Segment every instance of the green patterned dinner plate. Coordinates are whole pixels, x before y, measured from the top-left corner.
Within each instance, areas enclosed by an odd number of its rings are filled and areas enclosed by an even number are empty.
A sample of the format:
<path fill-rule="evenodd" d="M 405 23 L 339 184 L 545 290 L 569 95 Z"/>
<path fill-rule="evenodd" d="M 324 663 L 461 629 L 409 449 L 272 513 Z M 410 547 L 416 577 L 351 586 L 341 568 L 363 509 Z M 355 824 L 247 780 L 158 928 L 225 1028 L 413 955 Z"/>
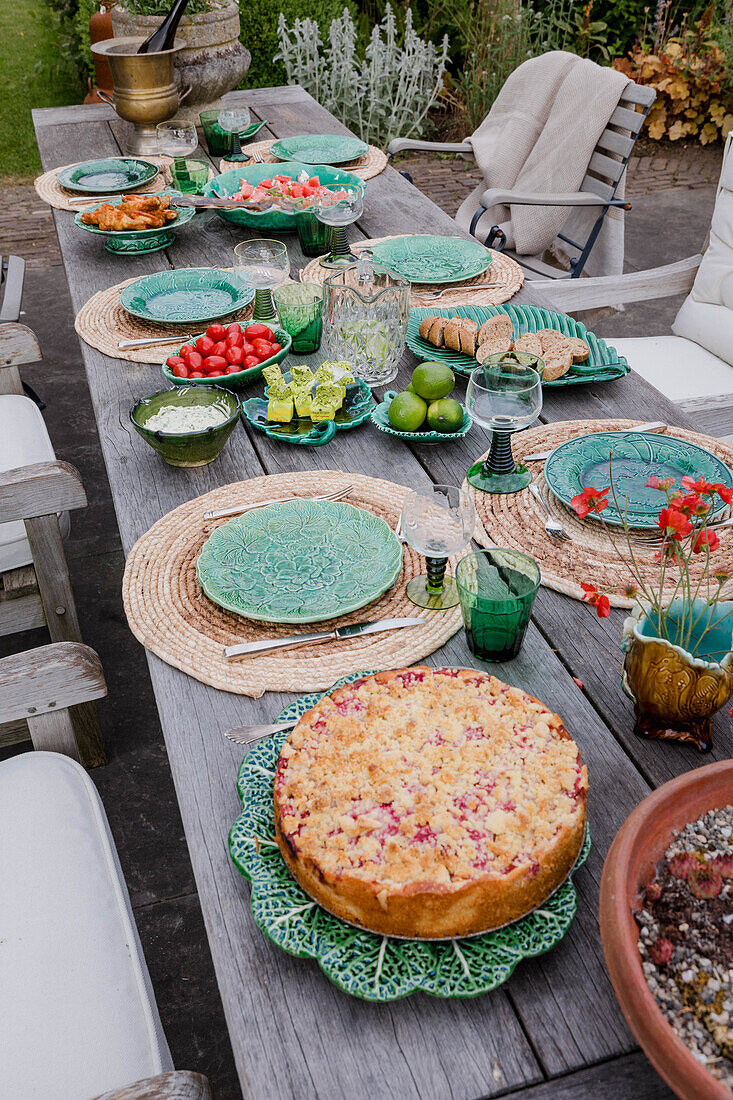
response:
<path fill-rule="evenodd" d="M 382 518 L 348 503 L 295 498 L 289 501 L 255 509 L 218 527 L 205 542 L 197 562 L 196 573 L 206 595 L 225 609 L 255 620 L 282 623 L 312 623 L 344 615 L 374 601 L 394 584 L 402 568 L 403 550 L 396 535 Z"/>
<path fill-rule="evenodd" d="M 482 273 L 490 266 L 492 259 L 490 251 L 478 242 L 456 237 L 425 235 L 412 235 L 395 238 L 375 244 L 372 248 L 374 263 L 412 282 L 424 284 L 438 284 L 458 282 L 470 279 Z"/>
<path fill-rule="evenodd" d="M 531 305 L 511 306 L 462 306 L 450 308 L 411 308 L 409 318 L 406 342 L 411 351 L 422 361 L 441 361 L 450 366 L 455 372 L 466 376 L 477 366 L 476 360 L 468 355 L 445 348 L 437 348 L 419 336 L 419 325 L 424 318 L 431 316 L 458 316 L 472 319 L 480 325 L 490 317 L 500 313 L 507 315 L 513 321 L 515 339 L 520 335 L 547 327 L 556 329 L 568 336 L 577 336 L 589 344 L 590 352 L 588 364 L 574 364 L 566 375 L 554 381 L 542 383 L 544 387 L 563 387 L 568 385 L 612 381 L 625 376 L 631 370 L 626 359 L 587 329 L 583 324 L 566 315 Z"/>
<path fill-rule="evenodd" d="M 167 323 L 202 323 L 226 316 L 246 306 L 254 296 L 254 289 L 243 284 L 229 271 L 213 268 L 192 268 L 163 271 L 143 277 L 123 288 L 120 294 L 120 302 L 129 313 L 146 320 Z"/>
<path fill-rule="evenodd" d="M 275 840 L 273 797 L 275 768 L 287 731 L 282 731 L 252 747 L 242 764 L 237 785 L 243 809 L 229 833 L 229 851 L 234 864 L 251 885 L 251 909 L 258 928 L 273 942 L 295 957 L 315 959 L 328 978 L 343 991 L 369 1001 L 386 1002 L 420 991 L 444 998 L 474 997 L 488 992 L 507 981 L 519 962 L 545 953 L 559 944 L 571 925 L 577 909 L 577 896 L 571 876 L 535 910 L 511 925 L 462 940 L 426 941 L 391 938 L 352 927 L 323 909 L 302 890 L 285 865 Z M 338 681 L 328 692 L 303 695 L 282 711 L 277 721 L 295 721 L 324 696 L 342 685 L 372 674 L 359 671 Z M 591 848 L 589 831 L 573 871 L 585 861 Z"/>
<path fill-rule="evenodd" d="M 386 391 L 383 400 L 371 413 L 372 422 L 378 430 L 406 441 L 429 446 L 459 440 L 467 434 L 472 425 L 471 417 L 463 405 L 461 405 L 464 414 L 462 424 L 456 432 L 447 433 L 431 430 L 403 431 L 395 429 L 389 422 L 389 407 L 392 400 L 396 395 L 396 391 Z"/>
<path fill-rule="evenodd" d="M 337 431 L 347 430 L 359 426 L 370 417 L 375 406 L 371 389 L 361 380 L 347 388 L 342 406 L 337 412 L 334 420 L 314 423 L 308 418 L 295 417 L 287 424 L 278 424 L 267 419 L 267 386 L 264 398 L 252 398 L 242 403 L 242 416 L 257 430 L 276 440 L 305 446 L 321 446 L 331 441 Z M 290 381 L 290 375 L 288 371 L 283 376 L 286 381 Z"/>
<path fill-rule="evenodd" d="M 356 137 L 324 134 L 310 134 L 281 139 L 270 146 L 270 152 L 279 159 L 284 161 L 291 160 L 313 165 L 334 165 L 358 159 L 368 152 L 368 145 Z"/>
<path fill-rule="evenodd" d="M 66 189 L 81 192 L 108 194 L 125 191 L 151 181 L 158 175 L 159 169 L 155 164 L 135 158 L 107 158 L 84 162 L 67 168 L 57 173 L 57 182 Z"/>
<path fill-rule="evenodd" d="M 545 462 L 544 477 L 549 488 L 562 502 L 569 506 L 572 498 L 588 486 L 601 490 L 609 485 L 612 477 L 617 503 L 609 492 L 609 505 L 603 512 L 603 520 L 610 525 L 621 526 L 625 515 L 628 525 L 641 528 L 656 528 L 659 510 L 665 503 L 664 494 L 645 485 L 652 474 L 661 478 L 674 477 L 679 488 L 682 476 L 702 477 L 711 482 L 720 482 L 733 487 L 733 475 L 728 467 L 712 453 L 690 442 L 669 436 L 651 433 L 614 431 L 589 434 L 569 440 L 557 447 Z M 713 514 L 720 512 L 726 505 L 720 500 Z"/>

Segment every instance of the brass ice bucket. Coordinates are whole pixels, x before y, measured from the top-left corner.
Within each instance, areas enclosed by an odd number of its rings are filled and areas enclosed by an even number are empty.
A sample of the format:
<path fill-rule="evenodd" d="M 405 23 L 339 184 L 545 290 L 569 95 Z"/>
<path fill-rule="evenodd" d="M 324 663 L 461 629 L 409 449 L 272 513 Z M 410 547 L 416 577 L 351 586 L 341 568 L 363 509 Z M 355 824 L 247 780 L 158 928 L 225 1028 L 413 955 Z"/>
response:
<path fill-rule="evenodd" d="M 182 47 L 176 46 L 168 50 L 155 53 L 137 54 L 137 49 L 144 39 L 140 37 L 111 38 L 91 45 L 93 53 L 106 59 L 109 63 L 113 79 L 113 98 L 99 92 L 105 101 L 110 103 L 122 119 L 134 125 L 127 141 L 127 152 L 138 155 L 148 155 L 158 153 L 155 125 L 173 117 L 178 110 L 179 96 L 174 77 L 173 56 Z"/>

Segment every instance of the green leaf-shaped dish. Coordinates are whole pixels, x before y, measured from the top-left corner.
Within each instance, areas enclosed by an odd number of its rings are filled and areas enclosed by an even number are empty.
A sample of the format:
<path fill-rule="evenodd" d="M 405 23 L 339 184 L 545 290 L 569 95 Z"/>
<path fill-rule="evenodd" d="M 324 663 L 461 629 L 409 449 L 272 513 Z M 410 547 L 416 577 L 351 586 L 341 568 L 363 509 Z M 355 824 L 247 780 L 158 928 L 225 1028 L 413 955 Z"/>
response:
<path fill-rule="evenodd" d="M 612 472 L 618 509 L 610 493 L 608 506 L 603 512 L 603 521 L 614 526 L 622 525 L 625 513 L 629 525 L 642 528 L 657 528 L 658 511 L 666 504 L 665 494 L 645 486 L 652 474 L 661 478 L 674 477 L 679 489 L 682 476 L 704 477 L 708 481 L 733 485 L 733 473 L 722 461 L 710 452 L 690 442 L 670 436 L 651 433 L 612 431 L 584 435 L 567 441 L 556 448 L 544 464 L 544 478 L 551 491 L 566 505 L 587 486 L 602 490 L 610 484 L 609 458 L 613 455 Z M 719 499 L 713 514 L 719 513 L 726 505 Z M 591 514 L 588 519 L 599 519 Z"/>
<path fill-rule="evenodd" d="M 335 165 L 358 159 L 368 152 L 368 145 L 357 138 L 351 136 L 323 134 L 307 134 L 278 140 L 271 146 L 270 152 L 279 159 L 285 161 L 290 160 L 312 165 Z"/>
<path fill-rule="evenodd" d="M 150 181 L 158 175 L 160 169 L 154 164 L 141 159 L 120 157 L 88 161 L 67 168 L 57 173 L 57 183 L 66 189 L 86 193 L 109 194 L 126 191 Z"/>
<path fill-rule="evenodd" d="M 422 445 L 435 445 L 447 442 L 455 441 L 464 437 L 470 429 L 472 424 L 471 417 L 462 404 L 464 415 L 462 425 L 456 432 L 446 433 L 430 430 L 419 430 L 411 432 L 396 430 L 389 422 L 389 407 L 392 400 L 396 395 L 396 391 L 386 391 L 383 400 L 371 413 L 371 419 L 376 428 L 385 433 L 410 442 L 418 443 Z"/>
<path fill-rule="evenodd" d="M 216 529 L 203 546 L 195 569 L 205 594 L 221 607 L 254 620 L 281 623 L 308 623 L 321 621 L 352 612 L 377 599 L 394 584 L 402 568 L 403 550 L 396 535 L 382 518 L 348 503 L 295 498 L 284 503 L 269 505 L 238 516 Z"/>
<path fill-rule="evenodd" d="M 568 385 L 610 381 L 623 377 L 631 371 L 627 361 L 601 339 L 586 329 L 583 324 L 566 315 L 531 305 L 511 306 L 461 306 L 449 308 L 411 308 L 406 341 L 411 351 L 421 360 L 446 362 L 457 374 L 468 375 L 478 364 L 473 357 L 445 348 L 437 348 L 419 336 L 419 325 L 424 318 L 431 316 L 459 316 L 472 319 L 480 325 L 490 317 L 502 312 L 511 318 L 514 328 L 514 339 L 527 332 L 535 332 L 545 327 L 554 328 L 566 335 L 580 337 L 590 346 L 589 364 L 574 364 L 568 373 L 555 381 L 543 382 L 543 387 L 563 387 Z"/>
<path fill-rule="evenodd" d="M 120 294 L 120 302 L 128 312 L 143 319 L 160 323 L 199 324 L 230 315 L 247 305 L 254 298 L 254 289 L 243 284 L 228 270 L 212 268 L 184 268 L 158 272 L 141 278 L 123 288 Z"/>
<path fill-rule="evenodd" d="M 287 424 L 279 424 L 267 420 L 267 396 L 269 387 L 265 387 L 265 396 L 261 398 L 252 398 L 242 404 L 242 416 L 257 430 L 278 441 L 310 446 L 321 446 L 331 441 L 337 431 L 347 430 L 359 426 L 370 417 L 375 406 L 371 390 L 362 380 L 348 386 L 342 407 L 336 413 L 335 420 L 314 423 L 308 418 L 295 417 Z M 288 371 L 284 375 L 285 381 L 290 381 L 290 375 Z M 326 429 L 329 423 L 333 426 L 331 430 Z"/>
<path fill-rule="evenodd" d="M 229 833 L 229 851 L 234 864 L 251 884 L 251 908 L 258 927 L 273 942 L 295 957 L 315 959 L 328 978 L 344 992 L 370 1001 L 387 1002 L 420 991 L 446 998 L 468 998 L 489 992 L 508 980 L 520 960 L 537 956 L 555 948 L 569 929 L 577 908 L 577 896 L 571 877 L 536 910 L 509 926 L 466 939 L 451 941 L 420 941 L 384 937 L 346 924 L 320 907 L 297 884 L 282 859 L 274 837 L 273 791 L 275 767 L 287 730 L 254 745 L 241 765 L 237 785 L 243 809 Z M 276 721 L 294 721 L 316 704 L 325 692 L 302 696 L 283 710 Z M 330 691 L 372 673 L 359 672 L 339 680 Z M 591 848 L 589 831 L 575 869 L 585 861 Z"/>
<path fill-rule="evenodd" d="M 440 284 L 468 280 L 487 270 L 492 261 L 491 252 L 478 242 L 463 238 L 434 235 L 411 235 L 384 241 L 373 246 L 373 257 L 376 264 L 412 282 L 424 284 Z"/>

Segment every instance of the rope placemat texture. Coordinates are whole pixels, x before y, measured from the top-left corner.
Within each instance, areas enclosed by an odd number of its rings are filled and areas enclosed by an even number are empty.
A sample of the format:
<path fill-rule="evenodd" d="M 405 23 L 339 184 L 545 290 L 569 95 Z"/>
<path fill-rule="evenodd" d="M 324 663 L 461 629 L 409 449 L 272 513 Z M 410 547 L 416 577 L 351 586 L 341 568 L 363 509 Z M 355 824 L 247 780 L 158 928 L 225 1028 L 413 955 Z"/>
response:
<path fill-rule="evenodd" d="M 184 504 L 161 518 L 135 545 L 128 556 L 123 581 L 123 601 L 131 631 L 144 646 L 168 663 L 202 682 L 222 690 L 258 698 L 266 691 L 309 691 L 330 687 L 338 678 L 363 668 L 382 669 L 406 666 L 423 659 L 440 647 L 462 626 L 460 607 L 434 612 L 415 607 L 405 595 L 406 582 L 425 571 L 425 560 L 405 544 L 403 570 L 392 588 L 374 602 L 346 616 L 307 628 L 256 622 L 224 610 L 206 597 L 195 575 L 196 560 L 206 539 L 225 520 L 204 521 L 203 512 L 242 503 L 290 496 L 295 482 L 298 496 L 315 496 L 349 484 L 353 486 L 348 502 L 381 516 L 394 530 L 408 487 L 362 475 L 332 470 L 299 472 L 295 481 L 292 473 L 264 476 L 218 488 Z M 427 620 L 424 626 L 341 640 L 249 659 L 225 660 L 223 647 L 238 643 L 332 628 L 347 623 L 417 615 Z M 451 573 L 461 554 L 451 559 Z"/>
<path fill-rule="evenodd" d="M 582 520 L 551 493 L 543 478 L 543 462 L 529 462 L 528 466 L 551 511 L 572 538 L 566 542 L 555 541 L 544 531 L 545 513 L 527 490 L 511 494 L 493 494 L 481 492 L 464 482 L 473 499 L 478 518 L 475 539 L 482 546 L 511 547 L 525 552 L 536 560 L 541 570 L 541 584 L 579 600 L 583 598 L 582 582 L 591 583 L 608 596 L 613 607 L 630 608 L 636 602 L 627 589 L 633 578 L 598 520 Z M 641 421 L 613 419 L 558 422 L 518 433 L 513 437 L 513 452 L 518 463 L 525 454 L 548 450 L 570 439 L 590 432 L 635 428 Z M 644 581 L 658 589 L 659 564 L 654 557 L 661 547 L 661 537 L 650 531 L 637 529 L 632 534 L 633 554 Z M 709 450 L 733 469 L 733 449 L 712 437 L 675 427 L 667 427 L 665 434 L 692 442 Z M 711 555 L 710 576 L 721 569 L 733 574 L 733 527 L 716 529 L 720 545 Z M 694 555 L 690 569 L 694 585 L 704 573 L 705 555 Z M 665 593 L 670 598 L 678 578 L 678 571 L 668 565 Z M 622 529 L 614 528 L 613 539 L 628 561 L 628 550 Z M 729 599 L 733 597 L 733 582 L 722 589 Z M 660 509 L 665 501 L 660 492 Z"/>
<path fill-rule="evenodd" d="M 190 325 L 151 322 L 138 318 L 127 312 L 120 302 L 120 291 L 137 279 L 130 279 L 98 292 L 89 299 L 76 316 L 75 329 L 85 342 L 110 357 L 136 363 L 159 364 L 181 346 L 183 336 L 203 331 L 208 326 L 201 322 Z M 151 338 L 170 335 L 170 342 L 146 348 L 119 350 L 118 341 Z M 225 318 L 226 324 L 251 318 L 253 307 L 251 303 L 243 309 Z"/>
<path fill-rule="evenodd" d="M 52 207 L 77 213 L 84 208 L 82 204 L 68 202 L 72 198 L 84 198 L 83 193 L 69 190 L 60 186 L 57 180 L 57 174 L 67 168 L 74 167 L 79 161 L 68 165 L 62 166 L 41 175 L 34 180 L 34 187 L 40 198 Z M 161 171 L 153 180 L 128 190 L 125 194 L 144 193 L 155 193 L 171 186 L 171 178 L 168 169 L 172 158 L 152 155 L 142 158 L 160 167 Z M 89 206 L 95 203 L 95 194 L 88 194 Z M 210 178 L 215 174 L 210 168 Z M 103 158 L 107 159 L 123 159 L 121 158 Z"/>
<path fill-rule="evenodd" d="M 432 299 L 431 295 L 445 287 L 413 283 L 411 289 L 411 306 L 419 308 L 428 308 L 433 305 L 438 309 L 460 304 L 483 305 L 498 305 L 509 300 L 523 285 L 524 275 L 521 267 L 516 261 L 494 250 L 490 250 L 492 257 L 491 267 L 484 273 L 448 289 L 440 298 Z M 308 263 L 300 272 L 301 281 L 323 283 L 334 271 L 320 266 L 320 259 L 316 258 Z M 355 242 L 351 247 L 355 253 L 381 242 L 396 239 L 402 235 L 394 235 Z M 493 281 L 507 284 L 495 289 L 471 290 L 472 286 Z"/>
<path fill-rule="evenodd" d="M 370 145 L 366 154 L 362 157 L 350 162 L 332 166 L 337 170 L 348 172 L 365 180 L 375 177 L 387 167 L 388 159 L 385 153 L 377 147 Z M 269 152 L 270 148 L 278 139 L 269 139 L 243 146 L 243 152 L 250 154 L 257 152 L 262 153 L 264 162 L 279 164 L 286 163 L 277 158 Z M 225 158 L 220 161 L 220 171 L 247 166 L 242 162 L 235 162 L 229 161 Z"/>

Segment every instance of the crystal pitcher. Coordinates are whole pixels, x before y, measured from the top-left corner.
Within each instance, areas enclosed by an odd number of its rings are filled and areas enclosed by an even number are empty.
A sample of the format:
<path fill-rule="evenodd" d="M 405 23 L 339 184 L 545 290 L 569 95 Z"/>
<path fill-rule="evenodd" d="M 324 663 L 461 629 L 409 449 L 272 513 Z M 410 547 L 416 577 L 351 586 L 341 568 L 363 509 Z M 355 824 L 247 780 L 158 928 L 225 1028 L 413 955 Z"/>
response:
<path fill-rule="evenodd" d="M 331 361 L 347 361 L 352 365 L 354 377 L 364 381 L 370 387 L 383 386 L 395 378 L 405 346 L 409 311 L 410 283 L 401 277 L 365 264 L 355 264 L 330 276 L 324 283 L 323 329 L 325 355 Z"/>

